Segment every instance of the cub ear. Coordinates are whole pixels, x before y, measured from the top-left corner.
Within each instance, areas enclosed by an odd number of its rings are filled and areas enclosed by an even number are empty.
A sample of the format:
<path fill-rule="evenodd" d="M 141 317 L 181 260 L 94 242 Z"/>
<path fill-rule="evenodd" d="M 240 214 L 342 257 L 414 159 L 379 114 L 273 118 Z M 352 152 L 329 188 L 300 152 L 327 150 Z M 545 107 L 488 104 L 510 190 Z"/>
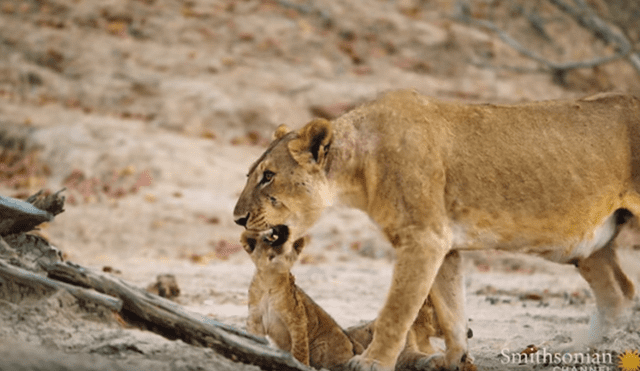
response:
<path fill-rule="evenodd" d="M 280 124 L 282 125 L 279 125 L 275 132 L 274 131 L 273 138 L 275 140 L 277 140 L 283 137 L 290 132 L 291 132 L 291 129 L 284 124 Z"/>
<path fill-rule="evenodd" d="M 296 139 L 290 141 L 288 145 L 289 150 L 294 159 L 301 165 L 312 162 L 319 164 L 323 163 L 332 141 L 332 126 L 330 122 L 325 119 L 314 119 L 300 130 Z"/>
<path fill-rule="evenodd" d="M 308 237 L 305 236 L 300 238 L 293 243 L 293 248 L 299 256 L 304 247 L 308 242 Z"/>
<path fill-rule="evenodd" d="M 250 237 L 245 233 L 243 233 L 241 237 L 241 243 L 245 250 L 250 254 L 254 251 L 258 241 L 256 238 Z"/>

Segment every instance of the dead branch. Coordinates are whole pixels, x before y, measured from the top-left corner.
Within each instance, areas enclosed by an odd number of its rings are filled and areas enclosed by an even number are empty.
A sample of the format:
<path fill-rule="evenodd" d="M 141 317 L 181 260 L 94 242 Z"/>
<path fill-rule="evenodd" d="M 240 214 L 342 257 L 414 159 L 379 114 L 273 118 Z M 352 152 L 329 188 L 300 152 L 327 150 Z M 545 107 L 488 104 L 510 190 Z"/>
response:
<path fill-rule="evenodd" d="M 0 196 L 0 236 L 4 236 L 16 233 L 30 231 L 36 226 L 44 222 L 47 222 L 53 219 L 53 215 L 46 211 L 38 208 L 27 202 L 9 197 Z"/>
<path fill-rule="evenodd" d="M 520 5 L 515 5 L 513 9 L 526 18 L 533 29 L 535 31 L 543 38 L 547 41 L 552 41 L 551 36 L 546 32 L 545 27 L 545 21 L 536 11 L 530 12 L 524 7 Z"/>
<path fill-rule="evenodd" d="M 632 49 L 631 44 L 625 36 L 617 32 L 587 7 L 583 0 L 574 0 L 583 9 L 578 9 L 574 8 L 560 0 L 548 0 L 554 5 L 574 18 L 583 27 L 587 29 L 608 43 L 612 43 L 617 45 L 617 50 L 615 54 L 581 61 L 558 62 L 550 60 L 529 49 L 524 46 L 510 35 L 490 21 L 475 19 L 471 17 L 470 12 L 467 5 L 458 1 L 458 9 L 454 15 L 454 19 L 480 28 L 484 28 L 493 32 L 505 43 L 524 56 L 537 62 L 543 65 L 548 69 L 555 73 L 580 68 L 589 68 L 604 64 L 627 57 L 631 54 Z"/>
<path fill-rule="evenodd" d="M 63 212 L 64 210 L 64 205 L 65 197 L 60 194 L 66 190 L 65 187 L 57 192 L 49 195 L 45 195 L 43 190 L 41 190 L 27 198 L 25 201 L 31 204 L 40 209 L 48 212 L 55 216 Z"/>
<path fill-rule="evenodd" d="M 24 285 L 36 288 L 44 288 L 50 290 L 64 289 L 77 298 L 84 301 L 94 302 L 104 306 L 110 310 L 120 311 L 122 307 L 122 300 L 111 296 L 99 293 L 93 290 L 82 288 L 69 284 L 51 279 L 23 269 L 9 265 L 0 260 L 0 276 L 8 280 Z"/>
<path fill-rule="evenodd" d="M 121 313 L 126 318 L 133 318 L 144 323 L 155 332 L 172 339 L 178 338 L 188 343 L 212 348 L 224 356 L 233 360 L 255 365 L 265 370 L 305 370 L 309 371 L 313 369 L 298 362 L 290 353 L 269 347 L 266 339 L 249 334 L 243 331 L 202 316 L 189 313 L 176 304 L 168 300 L 134 287 L 120 279 L 102 273 L 90 271 L 78 265 L 67 263 L 57 263 L 45 267 L 50 277 L 74 284 L 93 288 L 97 291 L 120 298 L 124 304 Z"/>
<path fill-rule="evenodd" d="M 333 17 L 326 10 L 314 7 L 312 3 L 306 4 L 302 4 L 295 2 L 287 0 L 277 0 L 277 3 L 281 6 L 285 8 L 292 9 L 302 14 L 307 15 L 316 15 L 320 18 L 322 22 L 325 27 L 329 27 L 334 24 Z"/>
<path fill-rule="evenodd" d="M 66 198 L 60 194 L 66 189 L 63 189 L 53 194 L 44 196 L 42 190 L 31 196 L 25 201 L 0 195 L 0 236 L 31 231 L 38 225 L 52 220 L 54 216 L 59 214 L 64 211 L 63 206 Z"/>
<path fill-rule="evenodd" d="M 616 32 L 603 20 L 594 13 L 589 6 L 582 0 L 574 0 L 574 3 L 578 6 L 575 8 L 561 0 L 549 0 L 549 2 L 556 6 L 559 9 L 574 18 L 580 26 L 590 31 L 597 37 L 610 44 L 618 44 L 623 49 L 630 49 L 630 44 L 625 36 Z"/>
<path fill-rule="evenodd" d="M 634 68 L 640 73 L 640 52 L 638 53 L 637 53 L 629 55 L 629 61 Z"/>
<path fill-rule="evenodd" d="M 625 35 L 616 31 L 606 22 L 596 15 L 587 3 L 583 0 L 573 0 L 578 8 L 572 7 L 561 0 L 548 0 L 561 10 L 572 16 L 582 27 L 589 30 L 597 37 L 610 44 L 617 44 L 619 48 L 617 55 L 624 55 L 629 61 L 639 74 L 640 72 L 640 53 L 633 53 L 631 43 Z"/>

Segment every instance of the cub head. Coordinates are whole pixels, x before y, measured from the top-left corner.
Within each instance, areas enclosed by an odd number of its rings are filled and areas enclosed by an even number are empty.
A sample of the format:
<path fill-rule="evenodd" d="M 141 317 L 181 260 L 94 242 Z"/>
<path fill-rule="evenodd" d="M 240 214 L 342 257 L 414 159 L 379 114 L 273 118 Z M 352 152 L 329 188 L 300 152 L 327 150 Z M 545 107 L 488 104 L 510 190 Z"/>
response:
<path fill-rule="evenodd" d="M 315 119 L 298 131 L 291 131 L 282 124 L 275 132 L 273 141 L 259 159 L 250 167 L 246 184 L 238 200 L 234 210 L 234 219 L 236 223 L 251 231 L 263 232 L 272 229 L 278 229 L 278 236 L 283 236 L 286 228 L 286 234 L 294 239 L 304 234 L 317 220 L 331 197 L 326 177 L 326 169 L 329 149 L 332 142 L 332 127 L 329 121 L 322 119 Z"/>
<path fill-rule="evenodd" d="M 293 240 L 288 240 L 281 243 L 282 239 L 286 239 L 287 237 L 278 236 L 276 230 L 260 233 L 252 231 L 244 231 L 241 237 L 241 242 L 244 248 L 250 256 L 259 271 L 267 271 L 277 273 L 288 272 L 296 261 L 307 242 L 307 237 L 303 237 L 291 242 Z"/>

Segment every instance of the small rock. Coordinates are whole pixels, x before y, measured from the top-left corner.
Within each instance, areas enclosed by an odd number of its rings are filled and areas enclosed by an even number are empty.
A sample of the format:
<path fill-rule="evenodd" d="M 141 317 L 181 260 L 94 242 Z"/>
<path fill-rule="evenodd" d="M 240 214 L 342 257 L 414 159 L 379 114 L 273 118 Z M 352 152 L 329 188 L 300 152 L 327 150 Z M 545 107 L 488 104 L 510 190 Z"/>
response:
<path fill-rule="evenodd" d="M 155 294 L 168 299 L 174 299 L 180 295 L 180 289 L 177 283 L 175 276 L 171 274 L 162 274 L 157 276 L 157 281 L 154 283 L 148 286 L 146 290 L 151 293 Z"/>

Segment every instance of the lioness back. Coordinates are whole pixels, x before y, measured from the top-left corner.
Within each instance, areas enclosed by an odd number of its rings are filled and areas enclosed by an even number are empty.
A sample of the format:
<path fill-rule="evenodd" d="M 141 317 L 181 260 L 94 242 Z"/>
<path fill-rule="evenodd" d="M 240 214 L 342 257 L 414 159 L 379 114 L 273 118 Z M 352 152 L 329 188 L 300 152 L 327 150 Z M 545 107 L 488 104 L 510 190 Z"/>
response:
<path fill-rule="evenodd" d="M 375 158 L 369 171 L 377 178 L 376 192 L 389 195 L 402 194 L 410 213 L 421 214 L 426 199 L 424 185 L 443 186 L 446 215 L 434 215 L 435 220 L 444 217 L 451 221 L 454 248 L 500 248 L 535 252 L 553 260 L 565 262 L 577 256 L 585 257 L 602 245 L 594 239 L 608 240 L 613 232 L 614 221 L 610 218 L 617 209 L 627 208 L 634 213 L 640 213 L 640 117 L 640 101 L 632 96 L 606 95 L 570 101 L 550 101 L 516 105 L 466 104 L 444 102 L 422 96 L 408 90 L 390 93 L 335 120 L 335 136 L 344 137 L 343 142 L 358 141 L 365 155 Z M 368 206 L 374 212 L 387 213 L 386 207 Z M 602 228 L 602 237 L 594 236 L 593 231 Z M 397 187 L 399 173 L 402 178 L 402 189 Z M 355 133 L 340 135 L 340 129 Z"/>

